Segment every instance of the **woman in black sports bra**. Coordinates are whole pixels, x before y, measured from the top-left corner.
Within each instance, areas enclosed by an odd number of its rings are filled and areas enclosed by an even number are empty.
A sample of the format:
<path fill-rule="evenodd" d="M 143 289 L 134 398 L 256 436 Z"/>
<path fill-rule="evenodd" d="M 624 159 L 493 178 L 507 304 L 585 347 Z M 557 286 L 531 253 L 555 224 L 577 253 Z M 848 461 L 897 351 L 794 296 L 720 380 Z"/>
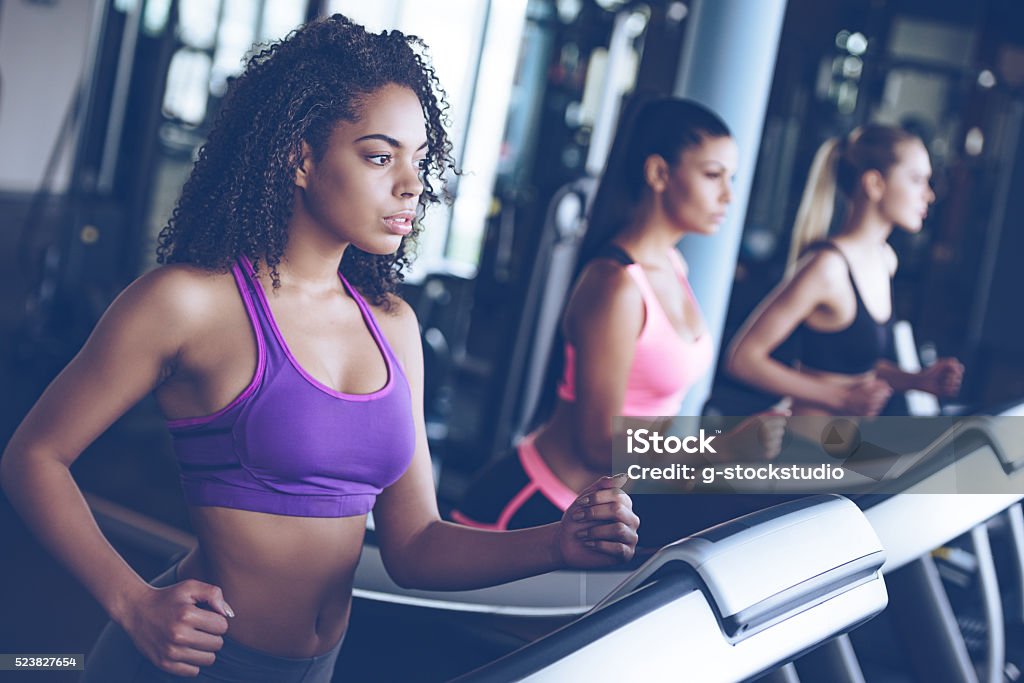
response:
<path fill-rule="evenodd" d="M 931 166 L 927 149 L 919 138 L 901 128 L 871 124 L 855 130 L 845 139 L 834 138 L 824 143 L 815 157 L 796 219 L 786 279 L 756 308 L 736 336 L 728 352 L 727 367 L 732 375 L 764 390 L 792 397 L 793 415 L 876 415 L 884 408 L 893 391 L 921 390 L 941 396 L 952 396 L 958 393 L 964 368 L 955 358 L 942 358 L 921 373 L 906 373 L 889 361 L 894 311 L 891 282 L 898 260 L 887 240 L 895 227 L 914 233 L 920 231 L 934 194 L 930 186 Z M 771 358 L 772 352 L 795 332 L 801 345 L 800 364 L 794 369 Z M 840 232 L 830 240 L 825 239 L 831 220 L 837 186 L 850 203 Z"/>

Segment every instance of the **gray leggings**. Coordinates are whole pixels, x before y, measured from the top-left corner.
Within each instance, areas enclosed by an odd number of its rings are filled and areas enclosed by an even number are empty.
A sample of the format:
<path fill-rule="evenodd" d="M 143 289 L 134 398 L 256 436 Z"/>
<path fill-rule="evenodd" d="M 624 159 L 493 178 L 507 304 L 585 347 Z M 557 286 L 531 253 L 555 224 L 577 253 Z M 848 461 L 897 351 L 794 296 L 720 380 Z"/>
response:
<path fill-rule="evenodd" d="M 225 636 L 222 649 L 216 653 L 216 660 L 213 665 L 201 668 L 198 677 L 190 678 L 175 676 L 158 669 L 138 651 L 124 630 L 113 622 L 108 622 L 86 660 L 86 669 L 79 683 L 159 683 L 189 681 L 200 683 L 330 683 L 341 646 L 341 641 L 329 652 L 311 658 L 288 658 L 272 655 L 243 645 Z M 164 587 L 178 583 L 177 564 L 150 582 L 155 587 Z"/>

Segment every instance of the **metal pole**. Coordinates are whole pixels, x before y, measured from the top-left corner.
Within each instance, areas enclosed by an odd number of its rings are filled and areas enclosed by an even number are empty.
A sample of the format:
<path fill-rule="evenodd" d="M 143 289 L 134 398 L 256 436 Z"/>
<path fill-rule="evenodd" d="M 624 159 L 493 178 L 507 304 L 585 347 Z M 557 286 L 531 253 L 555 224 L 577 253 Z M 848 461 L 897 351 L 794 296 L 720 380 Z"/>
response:
<path fill-rule="evenodd" d="M 720 348 L 729 340 L 720 340 L 725 322 L 740 243 L 773 76 L 787 0 L 694 0 L 688 20 L 674 94 L 700 102 L 722 116 L 732 131 L 740 151 L 732 204 L 725 222 L 715 236 L 686 238 L 681 249 L 688 262 L 690 281 L 702 308 L 708 328 Z M 710 372 L 691 389 L 683 404 L 680 415 L 698 415 L 709 393 L 714 372 Z"/>

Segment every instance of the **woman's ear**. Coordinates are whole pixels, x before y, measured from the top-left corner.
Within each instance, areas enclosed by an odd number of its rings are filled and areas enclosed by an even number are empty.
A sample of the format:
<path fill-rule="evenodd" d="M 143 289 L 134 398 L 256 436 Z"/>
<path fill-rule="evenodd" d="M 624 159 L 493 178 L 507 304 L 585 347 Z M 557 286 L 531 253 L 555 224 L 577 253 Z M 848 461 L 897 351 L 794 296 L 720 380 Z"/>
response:
<path fill-rule="evenodd" d="M 884 194 L 886 185 L 884 177 L 880 171 L 872 169 L 864 173 L 861 177 L 861 188 L 869 200 L 873 202 L 879 202 Z"/>
<path fill-rule="evenodd" d="M 310 175 L 314 166 L 313 154 L 310 146 L 304 139 L 301 143 L 300 151 L 296 166 L 295 175 L 295 185 L 304 189 L 307 187 Z"/>
<path fill-rule="evenodd" d="M 669 171 L 669 166 L 665 159 L 659 154 L 651 154 L 645 159 L 644 166 L 644 175 L 646 184 L 656 193 L 662 193 L 666 188 L 668 183 Z"/>

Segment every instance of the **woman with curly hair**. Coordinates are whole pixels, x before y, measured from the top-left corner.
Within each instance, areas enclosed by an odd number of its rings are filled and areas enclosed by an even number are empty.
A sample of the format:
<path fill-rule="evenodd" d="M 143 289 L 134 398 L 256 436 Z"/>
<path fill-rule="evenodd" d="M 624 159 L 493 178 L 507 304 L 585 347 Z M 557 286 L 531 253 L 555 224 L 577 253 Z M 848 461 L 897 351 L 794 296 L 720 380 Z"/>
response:
<path fill-rule="evenodd" d="M 442 522 L 438 516 L 423 424 L 421 351 L 415 314 L 394 294 L 426 204 L 437 200 L 440 171 L 452 164 L 439 85 L 417 39 L 395 32 L 372 33 L 338 15 L 309 24 L 252 57 L 234 85 L 159 243 L 162 266 L 135 281 L 112 304 L 79 354 L 49 387 L 12 437 L 1 463 L 5 491 L 31 528 L 107 610 L 112 619 L 89 657 L 85 681 L 145 680 L 329 681 L 347 625 L 355 570 L 371 507 L 385 566 L 399 585 L 430 589 L 470 589 L 560 568 L 608 566 L 632 556 L 638 523 L 618 478 L 604 478 L 586 489 L 557 524 L 501 534 Z M 151 390 L 168 420 L 198 547 L 149 585 L 104 540 L 68 470 L 74 459 L 109 425 Z"/>

